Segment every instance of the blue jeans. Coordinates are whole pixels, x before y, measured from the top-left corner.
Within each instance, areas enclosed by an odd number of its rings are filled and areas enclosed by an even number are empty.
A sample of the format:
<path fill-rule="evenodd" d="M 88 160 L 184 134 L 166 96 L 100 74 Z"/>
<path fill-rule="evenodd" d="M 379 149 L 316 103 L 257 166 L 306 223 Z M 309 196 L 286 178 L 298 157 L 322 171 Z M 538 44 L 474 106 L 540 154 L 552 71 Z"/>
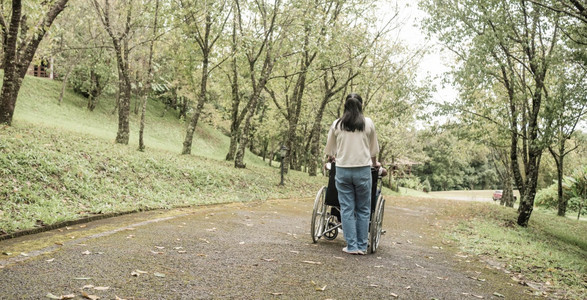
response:
<path fill-rule="evenodd" d="M 368 244 L 368 234 L 371 209 L 371 197 L 372 179 L 370 166 L 350 168 L 336 167 L 335 184 L 337 189 L 341 212 L 343 234 L 347 244 L 347 251 L 354 251 L 360 250 L 366 252 Z"/>

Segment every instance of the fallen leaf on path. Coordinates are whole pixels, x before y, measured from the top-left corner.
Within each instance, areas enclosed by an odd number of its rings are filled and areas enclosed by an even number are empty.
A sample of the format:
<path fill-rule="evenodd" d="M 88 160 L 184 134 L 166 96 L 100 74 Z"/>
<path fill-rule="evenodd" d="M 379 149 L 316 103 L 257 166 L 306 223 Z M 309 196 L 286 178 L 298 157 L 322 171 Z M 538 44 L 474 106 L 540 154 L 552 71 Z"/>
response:
<path fill-rule="evenodd" d="M 154 247 L 160 250 L 165 249 L 165 247 L 161 246 L 156 246 Z"/>
<path fill-rule="evenodd" d="M 187 253 L 187 251 L 183 250 L 178 250 L 177 252 L 181 254 Z"/>
<path fill-rule="evenodd" d="M 389 295 L 395 298 L 398 298 L 400 296 L 396 295 L 398 294 L 392 293 Z"/>
<path fill-rule="evenodd" d="M 321 265 L 322 263 L 323 262 L 308 261 L 302 261 L 302 263 L 312 264 Z"/>
<path fill-rule="evenodd" d="M 370 284 L 369 287 L 379 287 L 379 285 L 375 284 Z"/>
<path fill-rule="evenodd" d="M 180 250 L 184 248 L 180 246 L 181 247 L 175 247 L 172 249 L 176 250 Z"/>
<path fill-rule="evenodd" d="M 164 254 L 164 252 L 156 251 L 151 250 L 151 253 L 156 254 Z"/>
<path fill-rule="evenodd" d="M 87 225 L 81 225 L 78 227 L 83 228 L 87 227 Z"/>
<path fill-rule="evenodd" d="M 133 238 L 136 236 L 134 235 L 128 235 L 126 238 L 128 239 Z"/>
<path fill-rule="evenodd" d="M 2 252 L 3 255 L 7 255 L 8 256 L 12 255 L 12 253 L 8 252 Z"/>
<path fill-rule="evenodd" d="M 407 289 L 409 289 L 407 290 L 411 289 L 411 286 L 407 286 L 407 287 L 404 288 Z"/>
<path fill-rule="evenodd" d="M 57 296 L 51 293 L 48 293 L 44 296 L 50 299 L 62 299 L 61 296 Z"/>
<path fill-rule="evenodd" d="M 245 243 L 246 242 L 243 241 L 239 242 L 239 245 L 244 245 Z"/>
<path fill-rule="evenodd" d="M 207 231 L 212 232 L 216 231 L 218 229 L 216 228 L 209 228 L 211 229 L 206 229 Z"/>
<path fill-rule="evenodd" d="M 109 289 L 109 287 L 103 287 L 97 286 L 99 287 L 95 287 L 92 289 L 100 291 L 104 291 Z"/>
<path fill-rule="evenodd" d="M 142 274 L 146 274 L 149 272 L 142 271 L 137 269 L 137 270 L 131 272 L 131 275 L 137 277 L 141 275 Z"/>
<path fill-rule="evenodd" d="M 334 256 L 335 259 L 339 259 L 343 260 L 346 258 L 338 256 Z"/>
<path fill-rule="evenodd" d="M 84 255 L 89 255 L 92 253 L 88 250 L 85 251 L 81 253 Z"/>
<path fill-rule="evenodd" d="M 505 298 L 505 296 L 499 293 L 495 292 L 494 291 L 493 295 L 501 298 Z"/>
<path fill-rule="evenodd" d="M 322 288 L 318 287 L 315 287 L 315 290 L 318 291 L 325 291 L 325 290 L 327 286 L 327 285 L 323 286 Z"/>
<path fill-rule="evenodd" d="M 268 294 L 270 294 L 274 296 L 279 296 L 284 295 L 284 293 L 278 292 L 271 292 Z"/>
<path fill-rule="evenodd" d="M 291 253 L 299 254 L 299 251 L 294 250 L 290 250 Z"/>
<path fill-rule="evenodd" d="M 478 277 L 467 276 L 470 278 L 478 281 L 485 282 L 486 280 L 487 279 L 476 278 Z"/>
<path fill-rule="evenodd" d="M 46 260 L 46 262 L 52 262 L 56 259 L 55 258 L 51 258 L 51 259 Z"/>
<path fill-rule="evenodd" d="M 29 255 L 27 253 L 21 252 L 20 255 L 23 256 L 28 257 Z"/>
<path fill-rule="evenodd" d="M 436 277 L 437 279 L 442 280 L 447 280 L 450 278 L 446 277 Z"/>
<path fill-rule="evenodd" d="M 166 275 L 161 273 L 156 272 L 155 271 L 154 276 L 162 278 L 166 277 Z"/>
<path fill-rule="evenodd" d="M 89 277 L 79 277 L 75 278 L 72 279 L 76 280 L 91 280 L 91 278 Z"/>
<path fill-rule="evenodd" d="M 56 246 L 57 245 L 63 246 L 64 245 L 63 242 L 55 242 Z"/>
<path fill-rule="evenodd" d="M 201 238 L 198 239 L 204 242 L 209 244 L 210 242 L 208 240 Z"/>
<path fill-rule="evenodd" d="M 94 288 L 94 285 L 86 285 L 81 288 L 83 289 L 90 289 Z"/>
<path fill-rule="evenodd" d="M 85 292 L 84 293 L 83 291 L 81 296 L 87 299 L 94 300 L 100 299 L 101 298 L 95 295 L 91 295 Z"/>
<path fill-rule="evenodd" d="M 63 295 L 62 294 L 61 299 L 73 299 L 77 296 L 74 294 L 69 294 L 67 295 Z"/>
<path fill-rule="evenodd" d="M 262 260 L 269 262 L 273 262 L 276 260 L 272 258 L 263 258 Z"/>
<path fill-rule="evenodd" d="M 420 268 L 425 268 L 421 266 L 422 265 L 416 264 L 416 266 Z"/>
<path fill-rule="evenodd" d="M 480 299 L 484 299 L 484 296 L 479 295 L 471 294 L 472 296 Z"/>
<path fill-rule="evenodd" d="M 116 295 L 115 296 L 115 300 L 127 300 L 125 299 L 121 298 Z"/>

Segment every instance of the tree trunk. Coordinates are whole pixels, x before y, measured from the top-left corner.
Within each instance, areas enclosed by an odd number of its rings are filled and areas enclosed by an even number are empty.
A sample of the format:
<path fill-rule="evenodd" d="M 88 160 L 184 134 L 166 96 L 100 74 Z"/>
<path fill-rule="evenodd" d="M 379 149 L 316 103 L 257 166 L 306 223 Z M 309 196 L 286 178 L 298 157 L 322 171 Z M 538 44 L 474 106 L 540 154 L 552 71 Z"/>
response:
<path fill-rule="evenodd" d="M 128 145 L 129 141 L 130 128 L 129 123 L 131 90 L 127 47 L 125 42 L 124 52 L 119 50 L 117 55 L 118 65 L 120 69 L 120 74 L 124 77 L 120 80 L 119 87 L 122 92 L 122 96 L 119 100 L 118 111 L 118 129 L 116 139 L 115 138 L 116 143 Z"/>
<path fill-rule="evenodd" d="M 40 26 L 33 28 L 35 34 L 28 43 L 22 43 L 17 49 L 19 27 L 24 19 L 22 15 L 22 0 L 12 0 L 11 18 L 8 30 L 3 41 L 4 57 L 2 64 L 4 68 L 4 76 L 1 90 L 0 91 L 0 124 L 4 124 L 11 125 L 18 94 L 27 70 L 41 41 L 52 24 L 54 20 L 65 7 L 69 0 L 59 0 L 53 4 L 40 23 Z M 17 57 L 17 53 L 22 54 Z"/>
<path fill-rule="evenodd" d="M 209 60 L 208 62 L 209 52 L 204 50 L 204 55 L 202 63 L 202 75 L 200 86 L 200 92 L 198 101 L 196 109 L 187 130 L 186 136 L 184 141 L 183 146 L 182 154 L 191 154 L 191 150 L 193 138 L 197 124 L 207 98 L 207 86 L 208 72 L 208 68 Z"/>
<path fill-rule="evenodd" d="M 568 200 L 564 197 L 563 190 L 563 160 L 564 156 L 562 155 L 558 158 L 557 165 L 557 173 L 558 181 L 557 185 L 558 191 L 557 189 L 558 199 L 558 210 L 557 215 L 560 216 L 564 217 L 566 214 Z M 563 150 L 559 153 L 564 153 L 564 148 Z"/>
<path fill-rule="evenodd" d="M 323 161 L 319 158 L 324 156 L 320 155 L 321 133 L 322 119 L 325 108 L 328 101 L 325 97 L 320 106 L 316 115 L 312 129 L 312 133 L 311 136 L 312 140 L 311 153 L 310 159 L 308 164 L 309 172 L 309 176 L 316 176 L 318 168 L 318 161 Z"/>
<path fill-rule="evenodd" d="M 243 120 L 239 116 L 240 97 L 239 92 L 237 61 L 237 29 L 239 18 L 239 14 L 235 12 L 233 15 L 232 38 L 231 48 L 232 52 L 231 68 L 232 78 L 230 74 L 228 77 L 231 82 L 232 108 L 231 114 L 230 137 L 230 143 L 228 152 L 225 158 L 228 161 L 233 161 L 235 158 L 235 154 L 238 142 L 240 123 Z"/>
<path fill-rule="evenodd" d="M 92 70 L 90 72 L 90 89 L 88 92 L 89 95 L 88 100 L 87 108 L 89 111 L 93 111 L 95 109 L 97 100 L 97 85 L 98 85 L 97 81 L 98 81 L 96 73 Z"/>
<path fill-rule="evenodd" d="M 63 101 L 65 90 L 67 85 L 67 81 L 70 75 L 73 70 L 73 65 L 69 66 L 68 70 L 65 75 L 62 82 L 62 85 L 59 98 L 58 104 L 61 105 Z"/>
<path fill-rule="evenodd" d="M 152 62 L 154 44 L 156 37 L 157 33 L 157 29 L 159 6 L 159 0 L 156 0 L 155 7 L 155 11 L 153 29 L 153 33 L 152 38 L 150 44 L 149 52 L 147 81 L 144 88 L 143 93 L 143 100 L 142 105 L 139 132 L 139 146 L 138 151 L 145 151 L 144 136 L 144 130 L 145 126 L 146 112 L 148 96 L 151 91 L 151 86 L 153 77 Z"/>
<path fill-rule="evenodd" d="M 244 162 L 244 157 L 247 146 L 250 139 L 251 120 L 255 113 L 257 105 L 260 92 L 258 91 L 253 94 L 251 98 L 252 104 L 251 108 L 246 112 L 246 116 L 244 122 L 245 122 L 242 130 L 239 145 L 236 152 L 235 159 L 235 168 L 246 168 L 246 164 Z"/>

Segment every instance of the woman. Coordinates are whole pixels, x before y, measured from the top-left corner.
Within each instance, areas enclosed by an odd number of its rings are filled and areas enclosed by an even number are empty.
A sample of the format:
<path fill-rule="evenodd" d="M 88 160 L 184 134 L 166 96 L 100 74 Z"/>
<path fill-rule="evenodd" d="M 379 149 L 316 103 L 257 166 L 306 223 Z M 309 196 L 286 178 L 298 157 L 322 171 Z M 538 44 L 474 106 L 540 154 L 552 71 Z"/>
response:
<path fill-rule="evenodd" d="M 363 255 L 367 252 L 369 223 L 371 206 L 371 191 L 372 185 L 371 166 L 377 166 L 376 156 L 379 151 L 379 147 L 373 121 L 369 118 L 364 117 L 362 111 L 362 98 L 357 94 L 348 94 L 345 102 L 343 116 L 334 121 L 329 131 L 325 152 L 330 158 L 336 157 L 336 168 L 335 183 L 340 204 L 343 234 L 348 246 L 342 249 L 346 253 Z"/>

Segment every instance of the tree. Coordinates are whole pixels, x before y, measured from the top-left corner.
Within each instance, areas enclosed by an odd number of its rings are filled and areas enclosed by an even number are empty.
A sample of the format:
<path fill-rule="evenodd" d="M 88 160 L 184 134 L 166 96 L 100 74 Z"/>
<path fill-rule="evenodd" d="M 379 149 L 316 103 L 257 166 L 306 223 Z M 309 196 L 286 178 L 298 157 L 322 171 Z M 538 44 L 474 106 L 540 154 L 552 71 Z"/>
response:
<path fill-rule="evenodd" d="M 585 115 L 587 106 L 587 69 L 579 68 L 567 67 L 566 63 L 552 71 L 558 73 L 557 82 L 553 84 L 554 88 L 548 97 L 553 97 L 552 105 L 547 108 L 554 117 L 552 126 L 554 141 L 548 148 L 555 161 L 557 170 L 558 208 L 558 216 L 565 216 L 567 208 L 568 199 L 564 197 L 563 192 L 564 168 L 564 160 L 567 155 L 578 148 L 578 144 L 571 148 L 567 148 L 568 142 L 575 132 L 579 121 L 583 119 Z"/>
<path fill-rule="evenodd" d="M 255 36 L 247 36 L 248 38 L 243 44 L 244 49 L 248 64 L 248 78 L 251 84 L 251 89 L 248 106 L 243 121 L 245 122 L 240 135 L 240 140 L 235 157 L 235 168 L 245 168 L 244 159 L 245 151 L 250 140 L 251 120 L 256 111 L 261 94 L 271 75 L 275 61 L 276 41 L 276 37 L 277 17 L 280 11 L 281 1 L 277 0 L 271 5 L 262 1 L 256 2 L 256 6 L 252 16 L 252 20 L 258 23 L 261 28 L 257 28 L 259 33 Z M 238 20 L 242 29 L 242 15 Z"/>
<path fill-rule="evenodd" d="M 23 7 L 22 0 L 13 0 L 10 7 L 10 11 L 4 11 L 4 5 L 0 12 L 0 28 L 2 36 L 3 46 L 3 60 L 2 65 L 4 69 L 4 74 L 2 86 L 0 92 L 0 124 L 11 125 L 18 95 L 23 79 L 39 45 L 57 16 L 64 10 L 68 0 L 45 1 L 40 4 L 27 4 Z M 9 13 L 9 22 L 6 22 L 5 14 Z M 31 13 L 29 15 L 23 11 L 25 9 Z M 37 21 L 34 25 L 30 23 Z M 34 19 L 38 16 L 38 21 Z"/>
<path fill-rule="evenodd" d="M 153 30 L 151 40 L 149 46 L 149 52 L 147 66 L 147 77 L 146 82 L 143 93 L 141 109 L 141 114 L 139 132 L 139 146 L 138 151 L 145 151 L 144 136 L 144 131 L 146 114 L 147 102 L 147 97 L 150 92 L 152 88 L 153 74 L 153 60 L 154 44 L 157 37 L 158 26 L 159 6 L 159 0 L 155 0 L 155 9 L 153 21 Z"/>
<path fill-rule="evenodd" d="M 133 0 L 126 0 L 117 2 L 115 7 L 111 6 L 110 1 L 106 0 L 102 3 L 98 0 L 92 0 L 93 5 L 104 28 L 107 32 L 111 39 L 116 58 L 119 77 L 119 94 L 120 96 L 118 106 L 118 129 L 115 141 L 121 144 L 128 144 L 130 131 L 129 122 L 131 94 L 131 74 L 129 62 L 129 57 L 131 49 L 130 43 L 131 35 L 131 28 L 133 16 Z M 123 15 L 117 18 L 117 14 L 110 13 L 113 9 L 121 11 Z"/>
<path fill-rule="evenodd" d="M 424 1 L 423 6 L 432 16 L 427 22 L 427 28 L 438 36 L 459 58 L 460 63 L 455 74 L 458 82 L 470 91 L 487 90 L 497 94 L 489 99 L 495 99 L 499 102 L 490 102 L 486 110 L 474 112 L 482 119 L 494 122 L 493 115 L 487 114 L 492 108 L 507 107 L 508 125 L 502 124 L 510 136 L 510 157 L 514 179 L 522 197 L 517 224 L 527 226 L 532 210 L 537 187 L 537 181 L 542 153 L 551 142 L 552 134 L 551 127 L 554 116 L 545 109 L 550 103 L 548 95 L 551 70 L 558 56 L 565 55 L 560 36 L 561 24 L 559 15 L 526 0 L 512 1 L 490 0 L 471 3 Z M 461 107 L 471 108 L 471 97 L 467 100 L 467 95 L 462 95 Z M 496 90 L 495 84 L 502 86 Z"/>
<path fill-rule="evenodd" d="M 226 2 L 204 1 L 204 7 L 200 7 L 189 1 L 179 0 L 179 8 L 183 15 L 181 19 L 185 25 L 183 28 L 188 38 L 193 38 L 199 47 L 202 56 L 201 67 L 201 74 L 199 88 L 197 95 L 198 101 L 187 130 L 183 145 L 182 154 L 190 154 L 193 137 L 201 112 L 208 96 L 208 79 L 211 71 L 219 65 L 210 68 L 210 57 L 214 47 L 219 39 L 224 33 L 224 28 L 230 14 L 226 12 Z"/>

